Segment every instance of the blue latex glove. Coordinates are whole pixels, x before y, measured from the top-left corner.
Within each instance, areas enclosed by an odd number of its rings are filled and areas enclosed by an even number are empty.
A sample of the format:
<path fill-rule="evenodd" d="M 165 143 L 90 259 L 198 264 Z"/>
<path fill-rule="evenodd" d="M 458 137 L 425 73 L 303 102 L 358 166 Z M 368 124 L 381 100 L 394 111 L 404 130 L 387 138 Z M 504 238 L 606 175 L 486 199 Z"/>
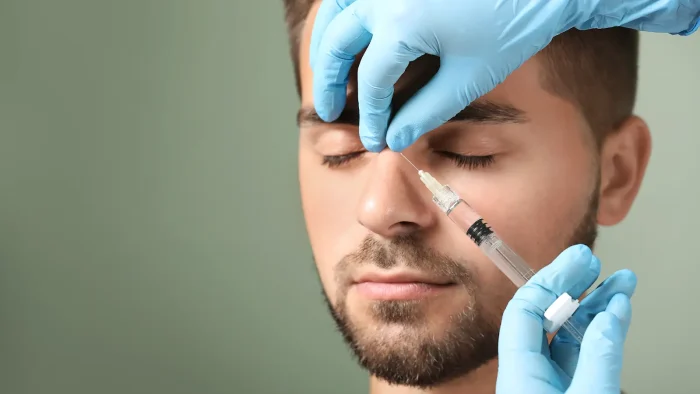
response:
<path fill-rule="evenodd" d="M 443 124 L 476 99 L 492 89 L 528 59 L 548 44 L 554 36 L 572 28 L 585 29 L 621 26 L 647 31 L 687 35 L 697 30 L 700 17 L 700 0 L 366 0 L 323 0 L 313 28 L 310 52 L 310 60 L 314 75 L 314 98 L 316 111 L 323 120 L 332 121 L 338 117 L 345 105 L 348 74 L 356 54 L 367 48 L 359 67 L 358 86 L 361 140 L 369 151 L 379 151 L 387 146 L 394 151 L 401 151 L 425 133 Z M 409 63 L 424 54 L 436 55 L 441 58 L 441 69 L 426 86 L 404 105 L 389 125 L 390 107 L 394 85 Z"/>
<path fill-rule="evenodd" d="M 504 312 L 499 339 L 499 367 L 496 393 L 501 394 L 561 394 L 620 394 L 620 376 L 623 358 L 623 348 L 631 318 L 631 307 L 630 300 L 636 287 L 636 276 L 629 270 L 618 271 L 608 278 L 584 299 L 574 317 L 583 327 L 588 327 L 580 347 L 566 331 L 560 330 L 548 346 L 543 324 L 544 312 L 564 291 L 576 299 L 595 282 L 600 273 L 600 263 L 587 247 L 578 245 L 565 250 L 554 262 L 541 270 L 525 285 L 518 290 Z"/>

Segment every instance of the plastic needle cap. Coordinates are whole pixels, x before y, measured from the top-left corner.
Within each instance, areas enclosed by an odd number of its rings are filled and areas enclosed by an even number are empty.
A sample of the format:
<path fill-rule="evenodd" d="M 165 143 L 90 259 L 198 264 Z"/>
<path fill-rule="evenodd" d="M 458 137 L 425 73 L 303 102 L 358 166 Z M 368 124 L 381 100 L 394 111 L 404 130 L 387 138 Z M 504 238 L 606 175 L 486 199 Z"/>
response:
<path fill-rule="evenodd" d="M 418 171 L 419 178 L 425 186 L 429 189 L 433 196 L 433 200 L 440 208 L 443 212 L 447 212 L 460 198 L 448 187 L 443 185 L 439 182 L 427 172 L 419 169 L 405 156 L 401 152 L 401 156 Z"/>
<path fill-rule="evenodd" d="M 428 173 L 419 169 L 402 153 L 400 153 L 403 158 L 417 171 L 421 180 L 432 193 L 434 195 L 438 194 L 443 187 L 439 182 Z"/>
<path fill-rule="evenodd" d="M 460 199 L 458 195 L 447 186 L 443 185 L 425 171 L 419 170 L 419 177 L 426 187 L 430 190 L 433 195 L 433 200 L 443 212 L 448 213 Z"/>
<path fill-rule="evenodd" d="M 443 189 L 443 185 L 438 182 L 435 178 L 425 171 L 420 170 L 418 171 L 420 179 L 431 192 L 434 196 L 438 196 L 442 194 Z"/>

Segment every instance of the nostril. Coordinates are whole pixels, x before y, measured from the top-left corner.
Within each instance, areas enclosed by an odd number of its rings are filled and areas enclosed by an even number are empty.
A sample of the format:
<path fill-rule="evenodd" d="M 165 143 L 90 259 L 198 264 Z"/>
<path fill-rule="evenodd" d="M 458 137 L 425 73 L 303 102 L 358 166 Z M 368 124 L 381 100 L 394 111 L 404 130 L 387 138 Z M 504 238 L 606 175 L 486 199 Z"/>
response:
<path fill-rule="evenodd" d="M 407 221 L 401 221 L 391 225 L 389 229 L 395 236 L 399 236 L 411 234 L 420 230 L 421 226 L 415 222 Z"/>

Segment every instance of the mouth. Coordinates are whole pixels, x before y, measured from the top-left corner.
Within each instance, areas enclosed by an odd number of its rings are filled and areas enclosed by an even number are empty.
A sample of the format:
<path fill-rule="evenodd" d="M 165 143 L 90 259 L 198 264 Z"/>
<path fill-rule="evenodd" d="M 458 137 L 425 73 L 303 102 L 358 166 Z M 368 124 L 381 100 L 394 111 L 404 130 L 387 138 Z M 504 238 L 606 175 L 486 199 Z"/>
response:
<path fill-rule="evenodd" d="M 372 300 L 413 300 L 437 295 L 442 292 L 456 287 L 457 283 L 443 278 L 438 278 L 419 273 L 399 272 L 368 272 L 360 275 L 353 281 L 352 286 L 361 296 Z"/>

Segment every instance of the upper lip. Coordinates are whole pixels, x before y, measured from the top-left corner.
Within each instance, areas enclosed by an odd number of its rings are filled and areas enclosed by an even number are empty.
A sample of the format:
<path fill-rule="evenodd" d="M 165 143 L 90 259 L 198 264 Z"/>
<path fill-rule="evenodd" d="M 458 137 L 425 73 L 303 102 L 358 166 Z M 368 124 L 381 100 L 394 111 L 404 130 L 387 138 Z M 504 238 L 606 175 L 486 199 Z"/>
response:
<path fill-rule="evenodd" d="M 367 272 L 363 272 L 354 277 L 353 283 L 373 282 L 378 283 L 422 283 L 438 285 L 443 285 L 455 283 L 445 278 L 440 278 L 423 273 L 413 272 L 387 272 L 369 271 Z"/>

